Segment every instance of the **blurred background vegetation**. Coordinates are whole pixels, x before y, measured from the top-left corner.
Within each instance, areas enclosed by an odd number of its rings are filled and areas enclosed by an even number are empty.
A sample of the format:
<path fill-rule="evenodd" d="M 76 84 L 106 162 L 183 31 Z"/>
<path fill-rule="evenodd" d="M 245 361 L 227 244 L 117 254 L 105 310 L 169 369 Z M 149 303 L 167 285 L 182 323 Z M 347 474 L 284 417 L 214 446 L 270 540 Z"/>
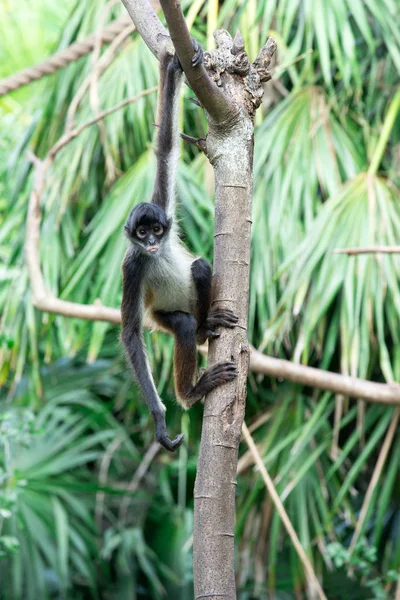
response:
<path fill-rule="evenodd" d="M 187 443 L 175 457 L 156 449 L 149 413 L 138 396 L 118 343 L 118 327 L 43 314 L 33 308 L 23 253 L 27 207 L 33 169 L 27 158 L 28 148 L 42 158 L 63 132 L 70 103 L 93 68 L 92 54 L 51 76 L 0 99 L 0 597 L 5 600 L 70 599 L 192 599 L 192 552 L 193 489 L 202 415 L 201 405 L 184 415 L 175 405 L 171 377 L 172 339 L 157 333 L 146 339 L 159 393 L 167 401 L 169 432 L 185 431 Z M 273 82 L 266 85 L 264 108 L 257 113 L 249 334 L 250 341 L 265 352 L 321 368 L 382 382 L 400 379 L 400 257 L 393 255 L 344 256 L 332 252 L 344 246 L 393 245 L 400 241 L 400 14 L 398 0 L 199 0 L 183 3 L 194 37 L 209 48 L 215 28 L 241 29 L 252 61 L 269 34 L 278 40 Z M 292 384 L 250 375 L 246 418 L 299 537 L 323 582 L 328 599 L 393 598 L 400 574 L 400 437 L 392 438 L 375 490 L 366 505 L 368 514 L 353 552 L 348 550 L 388 426 L 398 416 L 392 408 L 345 399 Z M 41 239 L 42 267 L 48 288 L 63 299 L 118 307 L 121 295 L 120 264 L 126 247 L 121 228 L 132 205 L 148 197 L 153 184 L 154 93 L 104 119 L 104 130 L 92 125 L 58 154 L 44 194 Z M 244 446 L 239 465 L 236 530 L 238 595 L 241 600 L 309 598 L 304 571 Z M 103 0 L 57 3 L 46 0 L 0 0 L 0 77 L 9 75 L 90 34 L 124 13 L 121 6 Z M 213 260 L 213 179 L 205 158 L 192 147 L 184 146 L 178 181 L 179 210 L 184 240 L 192 251 Z M 157 84 L 157 63 L 136 33 L 117 48 L 111 65 L 98 77 L 99 108 L 106 109 Z M 207 128 L 201 110 L 186 100 L 181 128 L 188 134 L 203 136 Z M 79 105 L 74 122 L 82 123 L 94 114 L 89 89 Z"/>

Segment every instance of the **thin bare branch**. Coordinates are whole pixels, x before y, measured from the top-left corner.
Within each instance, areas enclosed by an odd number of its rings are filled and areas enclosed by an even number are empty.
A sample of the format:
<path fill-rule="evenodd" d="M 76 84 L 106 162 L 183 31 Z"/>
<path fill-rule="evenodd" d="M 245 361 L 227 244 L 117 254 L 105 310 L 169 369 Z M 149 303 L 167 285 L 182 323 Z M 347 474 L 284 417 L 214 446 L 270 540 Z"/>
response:
<path fill-rule="evenodd" d="M 279 496 L 252 437 L 245 423 L 242 424 L 242 433 L 257 466 L 271 498 L 286 530 L 303 565 L 306 573 L 309 584 L 317 594 L 320 600 L 327 600 L 323 590 L 310 561 L 301 543 Z"/>
<path fill-rule="evenodd" d="M 333 253 L 337 254 L 357 255 L 362 254 L 400 254 L 400 246 L 371 246 L 369 247 L 349 248 L 345 248 L 335 249 Z"/>
<path fill-rule="evenodd" d="M 155 86 L 141 92 L 135 96 L 124 100 L 112 107 L 99 113 L 94 117 L 85 122 L 71 131 L 69 131 L 63 135 L 49 151 L 48 156 L 53 161 L 58 152 L 73 139 L 74 139 L 85 129 L 124 107 L 129 104 L 133 103 L 146 96 L 157 91 L 158 87 Z"/>
<path fill-rule="evenodd" d="M 135 31 L 134 25 L 128 24 L 116 37 L 98 61 L 96 67 L 96 75 L 98 79 L 101 75 L 111 64 L 119 47 L 124 43 L 127 37 Z M 92 80 L 93 74 L 89 72 L 89 75 L 85 78 L 71 102 L 67 113 L 65 130 L 68 132 L 72 130 L 74 126 L 74 119 L 80 103 L 89 87 Z"/>
<path fill-rule="evenodd" d="M 107 482 L 108 474 L 113 456 L 118 450 L 124 439 L 122 435 L 118 435 L 108 446 L 101 460 L 99 472 L 99 486 L 105 486 Z M 99 531 L 101 531 L 102 520 L 104 508 L 105 492 L 100 490 L 96 495 L 95 516 L 95 520 Z"/>
<path fill-rule="evenodd" d="M 101 73 L 97 67 L 101 53 L 101 33 L 104 27 L 105 22 L 112 7 L 119 3 L 119 0 L 110 0 L 102 9 L 100 17 L 93 51 L 91 59 L 92 63 L 92 74 L 89 93 L 91 107 L 94 117 L 98 115 L 101 109 L 99 90 L 99 78 Z M 112 155 L 108 150 L 108 146 L 107 131 L 103 119 L 98 122 L 99 135 L 105 158 L 106 174 L 107 183 L 110 184 L 116 179 L 116 169 Z"/>

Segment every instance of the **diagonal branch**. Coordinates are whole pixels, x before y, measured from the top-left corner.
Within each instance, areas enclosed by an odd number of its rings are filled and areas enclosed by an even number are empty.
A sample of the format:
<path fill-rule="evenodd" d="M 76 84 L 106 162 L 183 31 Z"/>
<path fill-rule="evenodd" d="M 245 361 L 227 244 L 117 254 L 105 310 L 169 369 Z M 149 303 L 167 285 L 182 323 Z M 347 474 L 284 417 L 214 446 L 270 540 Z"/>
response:
<path fill-rule="evenodd" d="M 153 54 L 158 58 L 160 51 L 166 44 L 172 55 L 174 50 L 167 31 L 161 23 L 156 14 L 152 6 L 148 0 L 121 0 L 140 35 Z"/>
<path fill-rule="evenodd" d="M 163 0 L 161 4 L 169 29 L 169 34 L 159 20 L 148 0 L 122 0 L 137 30 L 151 51 L 157 56 L 165 45 L 172 54 L 176 50 L 189 84 L 195 93 L 199 100 L 215 123 L 221 123 L 230 118 L 236 117 L 237 111 L 219 87 L 211 80 L 206 71 L 203 64 L 193 67 L 191 63 L 193 52 L 192 41 L 179 2 Z"/>
<path fill-rule="evenodd" d="M 303 564 L 307 577 L 308 583 L 320 600 L 328 600 L 316 575 L 312 565 L 297 535 L 276 489 L 252 437 L 245 423 L 243 423 L 242 430 L 243 436 L 248 446 L 271 498 L 286 530 L 300 559 Z"/>

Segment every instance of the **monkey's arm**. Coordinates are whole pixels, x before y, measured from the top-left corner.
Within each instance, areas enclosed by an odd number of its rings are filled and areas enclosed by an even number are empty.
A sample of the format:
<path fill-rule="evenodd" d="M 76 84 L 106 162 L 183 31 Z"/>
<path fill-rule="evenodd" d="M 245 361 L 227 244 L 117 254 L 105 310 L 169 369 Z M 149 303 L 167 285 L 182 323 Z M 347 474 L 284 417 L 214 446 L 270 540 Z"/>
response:
<path fill-rule="evenodd" d="M 161 207 L 170 217 L 174 217 L 176 168 L 179 155 L 180 138 L 179 133 L 179 98 L 181 86 L 183 79 L 183 72 L 177 56 L 172 57 L 165 53 L 160 58 L 160 77 L 157 116 L 159 126 L 157 136 L 157 167 L 154 191 L 151 201 Z M 203 52 L 201 47 L 193 38 L 193 48 L 194 52 L 192 62 L 194 66 L 201 63 L 203 59 Z"/>
<path fill-rule="evenodd" d="M 132 366 L 140 387 L 153 418 L 155 424 L 156 436 L 157 441 L 169 451 L 173 451 L 181 445 L 184 436 L 181 434 L 170 440 L 167 433 L 165 415 L 166 409 L 158 395 L 148 363 L 144 345 L 142 330 L 142 317 L 143 311 L 141 278 L 141 269 L 128 252 L 122 265 L 123 277 L 123 292 L 121 309 L 122 321 L 122 329 L 121 340 L 124 345 L 126 352 Z"/>
<path fill-rule="evenodd" d="M 208 339 L 219 337 L 220 334 L 214 330 L 219 327 L 234 328 L 237 324 L 238 320 L 237 316 L 231 311 L 227 309 L 219 309 L 211 310 L 212 296 L 213 292 L 212 273 L 211 267 L 207 261 L 201 257 L 192 262 L 191 269 L 192 277 L 194 282 L 197 296 L 197 312 L 196 316 L 197 322 L 196 339 L 198 344 L 202 344 Z"/>

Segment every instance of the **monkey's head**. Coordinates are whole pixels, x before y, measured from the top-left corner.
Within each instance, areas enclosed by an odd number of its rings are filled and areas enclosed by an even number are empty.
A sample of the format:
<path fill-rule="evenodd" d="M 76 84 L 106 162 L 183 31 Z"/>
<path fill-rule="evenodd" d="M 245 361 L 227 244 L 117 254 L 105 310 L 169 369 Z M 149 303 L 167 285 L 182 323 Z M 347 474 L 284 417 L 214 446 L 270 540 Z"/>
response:
<path fill-rule="evenodd" d="M 142 252 L 147 255 L 153 256 L 157 254 L 166 240 L 171 226 L 171 222 L 164 210 L 155 204 L 147 203 L 141 203 L 132 210 L 124 227 L 127 238 Z"/>

